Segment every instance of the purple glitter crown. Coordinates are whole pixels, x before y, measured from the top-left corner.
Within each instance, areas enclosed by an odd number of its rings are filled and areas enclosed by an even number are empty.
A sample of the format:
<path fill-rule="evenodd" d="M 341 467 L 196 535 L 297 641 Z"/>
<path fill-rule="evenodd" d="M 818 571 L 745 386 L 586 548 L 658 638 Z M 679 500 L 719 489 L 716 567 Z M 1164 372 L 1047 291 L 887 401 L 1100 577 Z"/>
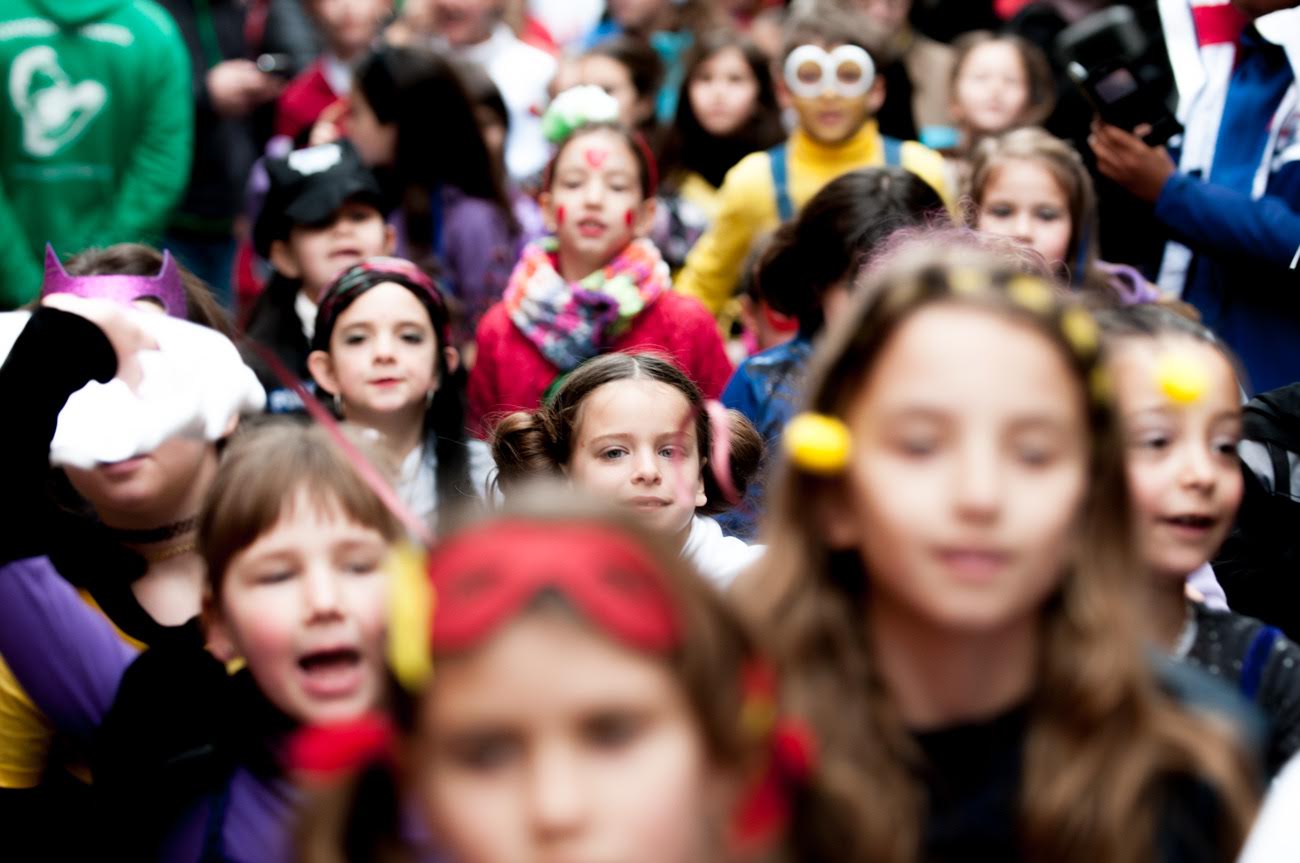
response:
<path fill-rule="evenodd" d="M 46 245 L 44 276 L 41 292 L 42 297 L 54 294 L 70 294 L 82 297 L 107 299 L 128 304 L 140 299 L 151 299 L 160 302 L 168 315 L 180 319 L 187 319 L 187 303 L 178 267 L 169 252 L 164 251 L 161 268 L 156 277 L 118 274 L 79 276 L 68 276 L 51 244 Z"/>

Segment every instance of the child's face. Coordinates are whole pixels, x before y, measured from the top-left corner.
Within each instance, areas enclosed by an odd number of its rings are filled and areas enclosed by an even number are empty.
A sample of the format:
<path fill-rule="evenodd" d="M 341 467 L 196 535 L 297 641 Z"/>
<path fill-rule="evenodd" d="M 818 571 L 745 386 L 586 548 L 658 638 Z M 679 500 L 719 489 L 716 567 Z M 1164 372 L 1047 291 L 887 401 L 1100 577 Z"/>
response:
<path fill-rule="evenodd" d="M 590 55 L 579 58 L 576 64 L 576 85 L 598 86 L 615 99 L 619 107 L 619 123 L 630 128 L 636 128 L 652 114 L 654 109 L 653 99 L 643 99 L 638 93 L 628 68 L 613 58 L 601 55 Z"/>
<path fill-rule="evenodd" d="M 225 571 L 220 601 L 209 606 L 209 643 L 219 657 L 243 657 L 261 692 L 280 710 L 299 723 L 327 723 L 350 719 L 379 704 L 385 683 L 384 637 L 387 613 L 387 579 L 382 566 L 389 546 L 380 532 L 352 521 L 333 501 L 323 506 L 302 489 L 291 497 L 276 524 L 233 558 Z"/>
<path fill-rule="evenodd" d="M 328 391 L 341 397 L 349 420 L 363 423 L 405 413 L 422 416 L 428 394 L 437 390 L 439 383 L 437 368 L 439 347 L 427 309 L 407 287 L 386 281 L 358 296 L 339 316 L 331 335 L 329 352 L 317 351 L 309 357 L 309 366 L 318 383 Z"/>
<path fill-rule="evenodd" d="M 391 253 L 394 243 L 394 234 L 377 209 L 369 204 L 354 201 L 343 204 L 326 224 L 319 225 L 296 225 L 291 228 L 287 241 L 276 241 L 272 246 L 271 262 L 277 271 L 290 278 L 300 278 L 304 290 L 315 302 L 321 292 L 339 273 L 369 257 Z"/>
<path fill-rule="evenodd" d="M 869 89 L 863 95 L 845 95 L 837 86 L 837 81 L 846 84 L 857 80 L 851 64 L 844 64 L 831 75 L 823 74 L 823 70 L 814 69 L 815 64 L 804 64 L 808 67 L 798 75 L 809 82 L 819 80 L 815 77 L 820 75 L 821 91 L 817 96 L 802 96 L 795 93 L 788 82 L 782 81 L 790 95 L 790 100 L 799 118 L 799 125 L 810 137 L 822 144 L 833 145 L 845 142 L 859 131 L 863 124 L 877 112 L 884 100 L 883 78 L 876 74 Z M 839 46 L 813 43 L 829 53 Z"/>
<path fill-rule="evenodd" d="M 1180 580 L 1209 560 L 1227 537 L 1242 495 L 1242 479 L 1236 447 L 1242 436 L 1242 412 L 1235 376 L 1228 362 L 1215 348 L 1183 336 L 1157 338 L 1127 338 L 1120 340 L 1112 354 L 1111 369 L 1125 433 L 1127 471 L 1143 555 L 1149 569 L 1158 576 Z M 1163 392 L 1159 380 L 1160 362 L 1172 352 L 1204 369 L 1210 382 L 1201 398 L 1189 404 L 1176 404 Z"/>
<path fill-rule="evenodd" d="M 647 33 L 666 16 L 671 7 L 671 0 L 609 0 L 608 7 L 610 15 L 622 28 L 638 33 Z"/>
<path fill-rule="evenodd" d="M 390 0 L 312 0 L 312 10 L 331 49 L 343 57 L 352 57 L 367 49 L 378 33 L 380 20 L 389 12 L 391 5 Z"/>
<path fill-rule="evenodd" d="M 433 25 L 436 33 L 444 38 L 453 48 L 477 44 L 486 40 L 491 34 L 496 12 L 501 5 L 501 0 L 432 0 Z"/>
<path fill-rule="evenodd" d="M 691 79 L 688 93 L 692 109 L 702 128 L 711 135 L 725 137 L 737 132 L 753 115 L 758 97 L 758 82 L 744 55 L 738 47 L 727 47 L 700 63 Z"/>
<path fill-rule="evenodd" d="M 397 150 L 397 123 L 381 123 L 360 87 L 354 87 L 349 97 L 348 135 L 362 161 L 371 166 L 389 167 L 395 163 Z"/>
<path fill-rule="evenodd" d="M 653 216 L 653 205 L 643 197 L 640 167 L 628 143 L 620 134 L 608 129 L 600 129 L 577 135 L 566 144 L 555 164 L 548 192 L 540 199 L 548 227 L 557 236 L 562 254 L 590 266 L 589 272 L 602 268 L 635 238 L 647 233 Z"/>
<path fill-rule="evenodd" d="M 416 776 L 430 828 L 454 858 L 465 863 L 511 863 L 528 860 L 600 860 L 627 863 L 679 863 L 720 858 L 709 851 L 709 827 L 723 821 L 720 798 L 701 730 L 676 678 L 662 662 L 614 643 L 560 609 L 528 612 L 468 656 L 440 660 L 433 687 L 420 709 Z"/>
<path fill-rule="evenodd" d="M 979 45 L 968 53 L 954 81 L 953 96 L 955 112 L 959 120 L 979 134 L 997 134 L 1013 127 L 1024 113 L 1029 102 L 1029 86 L 1023 59 L 1015 46 L 1007 42 L 995 41 Z"/>
<path fill-rule="evenodd" d="M 1008 160 L 992 172 L 984 190 L 977 217 L 976 228 L 981 231 L 1010 237 L 1033 249 L 1055 267 L 1065 263 L 1069 257 L 1073 225 L 1066 193 L 1047 168 L 1037 161 L 1015 159 Z"/>
<path fill-rule="evenodd" d="M 689 402 L 677 388 L 657 381 L 628 379 L 607 383 L 593 391 L 582 401 L 567 471 L 574 485 L 613 500 L 635 513 L 650 528 L 671 537 L 688 531 L 696 508 L 706 503 L 696 430 Z"/>
<path fill-rule="evenodd" d="M 1062 578 L 1087 487 L 1088 428 L 1079 384 L 1058 349 L 1040 333 L 997 314 L 949 303 L 930 306 L 915 313 L 889 338 L 847 414 L 854 452 L 846 475 L 845 504 L 828 513 L 827 539 L 834 547 L 857 548 L 869 574 L 875 606 L 943 632 L 996 632 L 1031 619 Z"/>

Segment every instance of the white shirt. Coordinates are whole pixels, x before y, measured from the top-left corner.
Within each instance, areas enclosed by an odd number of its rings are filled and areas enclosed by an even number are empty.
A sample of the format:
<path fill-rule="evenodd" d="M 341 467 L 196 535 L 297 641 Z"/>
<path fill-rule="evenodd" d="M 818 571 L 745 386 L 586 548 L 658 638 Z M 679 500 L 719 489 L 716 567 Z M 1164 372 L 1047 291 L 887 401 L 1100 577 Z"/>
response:
<path fill-rule="evenodd" d="M 550 149 L 542 134 L 540 116 L 548 101 L 547 89 L 556 69 L 556 60 L 549 54 L 518 39 L 507 25 L 499 23 L 486 41 L 459 49 L 459 55 L 482 66 L 499 90 L 508 110 L 510 128 L 506 143 L 505 161 L 508 173 L 512 179 L 521 180 L 537 173 L 544 167 L 549 157 Z"/>
<path fill-rule="evenodd" d="M 422 444 L 411 451 L 402 462 L 396 490 L 400 498 L 417 518 L 436 534 L 437 526 L 437 457 L 435 449 Z M 472 439 L 467 441 L 468 455 L 468 467 L 472 492 L 475 497 L 484 497 L 490 476 L 495 467 L 489 446 L 483 441 Z"/>
<path fill-rule="evenodd" d="M 724 535 L 720 526 L 714 519 L 698 515 L 693 518 L 690 532 L 682 551 L 682 557 L 688 560 L 702 576 L 719 588 L 725 588 L 741 573 L 758 560 L 765 553 L 765 546 L 759 545 L 750 546 L 738 538 Z"/>
<path fill-rule="evenodd" d="M 318 307 L 305 292 L 300 290 L 295 296 L 294 305 L 294 310 L 300 321 L 303 332 L 309 345 L 313 339 Z"/>

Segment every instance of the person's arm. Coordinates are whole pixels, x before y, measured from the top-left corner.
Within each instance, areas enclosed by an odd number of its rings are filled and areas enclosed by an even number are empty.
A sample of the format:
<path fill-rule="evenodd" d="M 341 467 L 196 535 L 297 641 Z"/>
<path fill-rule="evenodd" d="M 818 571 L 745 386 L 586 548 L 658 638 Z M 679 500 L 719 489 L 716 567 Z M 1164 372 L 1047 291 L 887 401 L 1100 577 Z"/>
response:
<path fill-rule="evenodd" d="M 775 213 L 775 202 L 770 175 L 770 158 L 765 152 L 746 157 L 728 173 L 719 191 L 719 211 L 716 219 L 691 250 L 675 282 L 677 291 L 701 301 L 715 317 L 724 310 L 740 277 L 746 256 L 765 219 Z"/>
<path fill-rule="evenodd" d="M 119 637 L 109 622 L 84 602 L 71 585 L 60 576 L 46 556 L 12 561 L 0 568 L 0 653 L 32 700 L 61 733 L 87 745 L 111 706 L 123 675 L 138 652 Z"/>
<path fill-rule="evenodd" d="M 140 134 L 131 147 L 117 190 L 103 224 L 104 236 L 124 241 L 159 240 L 170 215 L 189 182 L 193 148 L 194 104 L 191 90 L 190 59 L 179 33 L 168 20 L 169 27 L 162 28 L 155 43 L 159 47 L 158 56 L 147 60 L 152 79 L 140 85 L 149 87 L 148 115 L 139 122 Z"/>
<path fill-rule="evenodd" d="M 1237 191 L 1182 174 L 1174 174 L 1168 179 L 1156 201 L 1155 216 L 1168 227 L 1177 239 L 1197 251 L 1253 258 L 1281 268 L 1291 268 L 1300 247 L 1300 212 L 1281 198 L 1267 195 L 1256 199 Z"/>
<path fill-rule="evenodd" d="M 720 400 L 725 408 L 737 410 L 753 423 L 757 424 L 758 402 L 754 394 L 750 371 L 750 363 L 744 360 L 732 375 L 722 392 Z"/>
<path fill-rule="evenodd" d="M 1260 683 L 1259 702 L 1269 722 L 1271 731 L 1267 751 L 1267 764 L 1270 775 L 1275 775 L 1300 749 L 1300 647 L 1280 634 L 1272 644 L 1268 661 Z"/>
<path fill-rule="evenodd" d="M 113 344 L 97 326 L 81 316 L 52 308 L 39 308 L 31 316 L 0 369 L 0 402 L 6 406 L 6 420 L 0 423 L 0 451 L 7 459 L 4 488 L 0 498 L 0 562 L 43 552 L 43 527 L 46 514 L 44 484 L 49 468 L 49 451 L 60 412 L 70 396 L 92 380 L 108 382 L 118 369 Z"/>

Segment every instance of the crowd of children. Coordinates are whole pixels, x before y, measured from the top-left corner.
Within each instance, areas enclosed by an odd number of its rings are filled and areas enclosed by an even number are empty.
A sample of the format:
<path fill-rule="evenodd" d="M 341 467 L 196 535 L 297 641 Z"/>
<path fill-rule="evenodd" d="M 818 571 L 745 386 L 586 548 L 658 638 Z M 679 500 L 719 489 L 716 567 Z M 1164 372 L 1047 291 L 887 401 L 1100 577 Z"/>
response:
<path fill-rule="evenodd" d="M 1280 252 L 1300 245 L 1292 169 L 1300 132 L 1300 8 L 1286 0 L 1170 0 L 1159 5 L 1186 135 L 1155 148 L 1142 124 L 1119 127 L 1098 84 L 1098 118 L 1069 117 L 1078 70 L 1020 28 L 1037 12 L 1102 30 L 1115 18 L 1091 3 L 993 2 L 978 26 L 939 26 L 962 3 L 900 0 L 404 0 L 85 2 L 42 18 L 47 0 L 24 0 L 27 19 L 0 22 L 0 50 L 21 130 L 0 166 L 0 211 L 45 250 L 39 279 L 15 264 L 0 319 L 0 450 L 10 458 L 0 511 L 0 832 L 13 859 L 220 861 L 871 861 L 1041 860 L 1283 863 L 1300 858 L 1293 808 L 1300 775 L 1300 592 L 1295 589 L 1300 393 L 1278 339 L 1298 331 Z M 219 191 L 248 212 L 197 248 L 155 212 L 183 182 L 144 152 L 118 180 L 68 149 L 108 106 L 99 81 L 69 79 L 58 58 L 80 39 L 105 56 L 136 37 L 201 46 L 167 83 L 196 82 L 195 159 L 221 148 L 204 111 L 260 140 L 258 163 Z M 152 202 L 146 215 L 24 216 L 5 191 L 59 182 Z M 1130 208 L 1168 248 L 1154 264 L 1105 239 L 1102 206 Z M 272 50 L 292 19 L 316 25 L 314 61 Z M 236 24 L 262 55 L 221 58 Z M 1086 147 L 1048 132 L 1092 123 Z M 1234 128 L 1247 116 L 1274 117 L 1267 131 Z"/>

